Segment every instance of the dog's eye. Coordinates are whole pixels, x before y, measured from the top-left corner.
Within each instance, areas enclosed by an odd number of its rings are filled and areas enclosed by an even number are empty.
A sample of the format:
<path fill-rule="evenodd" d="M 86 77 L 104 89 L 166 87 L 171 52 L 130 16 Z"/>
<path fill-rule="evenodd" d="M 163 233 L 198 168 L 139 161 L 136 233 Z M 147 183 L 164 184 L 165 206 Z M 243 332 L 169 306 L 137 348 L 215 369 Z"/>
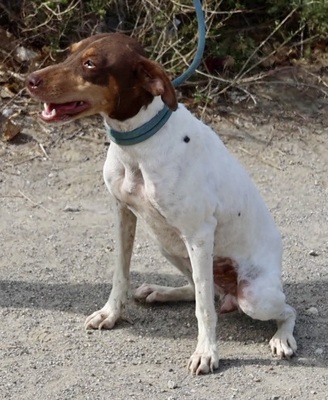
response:
<path fill-rule="evenodd" d="M 89 59 L 85 61 L 83 65 L 87 68 L 92 69 L 96 67 L 94 63 Z"/>

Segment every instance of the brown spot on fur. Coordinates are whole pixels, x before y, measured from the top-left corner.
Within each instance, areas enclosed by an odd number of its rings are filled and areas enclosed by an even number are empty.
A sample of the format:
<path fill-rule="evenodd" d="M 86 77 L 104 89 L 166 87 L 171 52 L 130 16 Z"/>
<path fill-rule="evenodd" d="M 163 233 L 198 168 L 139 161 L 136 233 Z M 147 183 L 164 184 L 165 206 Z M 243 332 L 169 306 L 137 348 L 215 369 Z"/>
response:
<path fill-rule="evenodd" d="M 217 287 L 221 298 L 221 302 L 220 313 L 226 313 L 234 311 L 238 309 L 237 297 L 238 289 L 238 282 L 237 265 L 231 258 L 225 257 L 215 257 L 213 261 L 213 271 L 214 283 Z"/>
<path fill-rule="evenodd" d="M 237 284 L 238 275 L 236 270 L 237 264 L 231 259 L 227 257 L 216 257 L 213 261 L 213 271 L 214 283 L 226 294 L 230 294 L 236 297 L 237 293 Z"/>

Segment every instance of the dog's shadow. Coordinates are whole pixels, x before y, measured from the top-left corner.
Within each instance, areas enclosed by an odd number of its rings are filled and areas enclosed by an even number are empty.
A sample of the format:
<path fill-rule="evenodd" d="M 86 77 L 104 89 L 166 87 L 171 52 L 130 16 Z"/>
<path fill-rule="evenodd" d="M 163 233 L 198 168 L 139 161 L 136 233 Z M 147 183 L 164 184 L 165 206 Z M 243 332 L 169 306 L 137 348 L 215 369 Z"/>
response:
<path fill-rule="evenodd" d="M 110 284 L 103 283 L 99 284 L 84 283 L 76 284 L 56 284 L 37 282 L 2 280 L 0 284 L 0 307 L 4 309 L 25 308 L 51 310 L 87 315 L 103 306 L 107 299 L 111 288 Z M 134 335 L 148 335 L 153 337 L 192 338 L 197 338 L 197 324 L 194 303 L 186 302 L 146 305 L 136 302 L 131 298 L 121 322 L 117 324 L 117 329 L 130 329 Z M 298 356 L 303 357 L 310 357 L 309 346 L 314 344 L 318 347 L 325 347 L 326 339 L 327 316 L 324 311 L 328 309 L 328 280 L 285 284 L 285 291 L 289 303 L 297 309 L 298 313 L 296 328 L 296 335 L 299 347 Z M 265 322 L 253 320 L 240 312 L 219 316 L 217 333 L 220 340 L 236 342 L 245 344 L 252 343 L 267 343 L 274 333 L 276 328 L 273 321 Z M 133 272 L 131 281 L 134 289 L 144 281 L 169 286 L 177 286 L 185 284 L 184 278 L 179 276 L 151 273 L 150 274 Z M 233 360 L 226 360 L 226 369 L 230 366 Z"/>

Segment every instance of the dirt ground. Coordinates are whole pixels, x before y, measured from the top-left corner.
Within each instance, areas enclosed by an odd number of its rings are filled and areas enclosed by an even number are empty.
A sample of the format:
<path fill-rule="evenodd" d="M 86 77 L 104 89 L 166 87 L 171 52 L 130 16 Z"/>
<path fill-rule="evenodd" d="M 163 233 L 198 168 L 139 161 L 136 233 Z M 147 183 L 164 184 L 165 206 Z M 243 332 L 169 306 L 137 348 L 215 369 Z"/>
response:
<path fill-rule="evenodd" d="M 238 313 L 219 317 L 217 332 L 221 360 L 219 370 L 206 376 L 193 377 L 187 373 L 186 364 L 196 345 L 197 330 L 193 303 L 187 303 L 146 307 L 135 303 L 131 297 L 123 320 L 111 331 L 84 331 L 83 324 L 86 316 L 104 305 L 110 292 L 115 248 L 112 202 L 106 191 L 102 178 L 102 167 L 108 145 L 100 119 L 95 118 L 60 127 L 43 126 L 37 119 L 35 103 L 22 111 L 26 98 L 7 106 L 22 113 L 17 118 L 23 126 L 22 134 L 9 143 L 0 142 L 0 316 L 0 390 L 2 399 L 61 399 L 149 399 L 167 400 L 250 399 L 328 399 L 328 327 L 328 123 L 328 101 L 317 92 L 291 86 L 272 86 L 262 91 L 258 88 L 255 97 L 257 105 L 251 100 L 228 106 L 222 102 L 215 111 L 209 110 L 205 118 L 217 130 L 229 149 L 246 167 L 262 193 L 283 235 L 284 247 L 283 279 L 288 300 L 297 310 L 296 338 L 299 348 L 297 355 L 290 361 L 276 359 L 270 355 L 268 342 L 275 331 L 274 322 L 258 322 Z M 132 290 L 145 281 L 159 284 L 180 285 L 185 281 L 163 258 L 139 225 L 132 265 Z"/>

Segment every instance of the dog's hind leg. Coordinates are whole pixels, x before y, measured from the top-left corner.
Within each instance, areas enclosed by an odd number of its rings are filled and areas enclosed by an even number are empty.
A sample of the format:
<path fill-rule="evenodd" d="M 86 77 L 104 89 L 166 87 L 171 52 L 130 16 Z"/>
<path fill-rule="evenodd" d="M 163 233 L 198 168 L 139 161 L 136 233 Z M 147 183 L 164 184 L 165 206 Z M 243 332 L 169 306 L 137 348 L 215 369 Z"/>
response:
<path fill-rule="evenodd" d="M 270 341 L 270 346 L 273 354 L 281 358 L 289 358 L 297 351 L 297 345 L 293 335 L 296 317 L 296 313 L 294 309 L 285 302 L 285 296 L 283 292 L 279 277 L 260 275 L 253 280 L 240 280 L 238 290 L 238 304 L 242 311 L 254 319 L 258 319 L 263 321 L 268 320 L 276 320 L 278 326 L 278 330 Z"/>
<path fill-rule="evenodd" d="M 277 331 L 270 341 L 271 352 L 281 358 L 289 358 L 295 353 L 297 349 L 297 345 L 293 335 L 296 317 L 296 312 L 289 304 L 285 304 L 282 312 L 276 319 L 278 329 Z"/>
<path fill-rule="evenodd" d="M 182 259 L 178 257 L 172 256 L 163 249 L 161 249 L 161 253 L 178 269 L 185 275 L 188 281 L 187 285 L 180 287 L 170 287 L 144 283 L 136 291 L 134 297 L 138 300 L 143 300 L 148 303 L 157 302 L 184 301 L 194 301 L 195 297 L 194 286 L 191 273 L 191 265 L 189 259 Z"/>
<path fill-rule="evenodd" d="M 136 300 L 144 300 L 148 303 L 157 302 L 191 301 L 195 300 L 195 294 L 193 286 L 189 284 L 181 287 L 168 287 L 152 284 L 144 283 L 136 290 L 134 296 Z"/>

